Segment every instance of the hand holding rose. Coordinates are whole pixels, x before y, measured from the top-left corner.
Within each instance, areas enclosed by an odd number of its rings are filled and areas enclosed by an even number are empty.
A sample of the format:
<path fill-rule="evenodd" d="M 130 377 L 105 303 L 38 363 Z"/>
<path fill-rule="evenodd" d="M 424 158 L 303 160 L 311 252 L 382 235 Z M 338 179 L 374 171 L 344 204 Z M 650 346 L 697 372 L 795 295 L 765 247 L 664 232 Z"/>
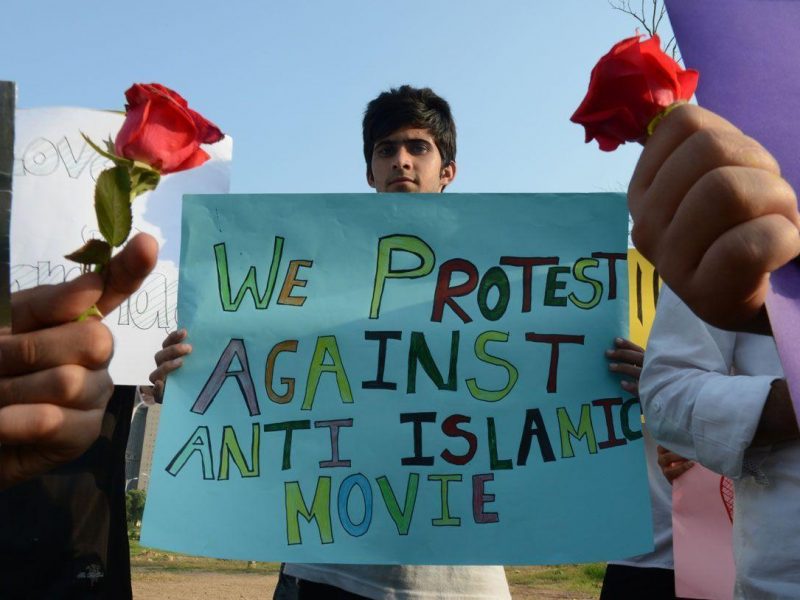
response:
<path fill-rule="evenodd" d="M 628 189 L 629 206 L 634 222 L 632 237 L 636 246 L 653 264 L 663 279 L 701 319 L 717 327 L 766 332 L 768 325 L 763 307 L 770 273 L 800 254 L 800 220 L 794 191 L 781 176 L 777 162 L 762 146 L 722 118 L 697 106 L 684 105 L 677 108 L 664 119 L 647 143 L 637 165 Z"/>
<path fill-rule="evenodd" d="M 659 39 L 655 36 L 640 43 L 639 36 L 618 42 L 593 68 L 588 94 L 571 119 L 586 127 L 586 141 L 596 138 L 602 150 L 612 150 L 625 141 L 647 141 L 628 189 L 629 207 L 634 222 L 632 237 L 635 245 L 654 266 L 664 280 L 702 320 L 718 327 L 763 332 L 770 331 L 764 307 L 770 273 L 800 254 L 800 218 L 793 189 L 781 178 L 778 163 L 764 148 L 721 117 L 695 106 L 676 104 L 691 98 L 698 81 L 697 71 L 685 70 L 660 50 Z"/>
<path fill-rule="evenodd" d="M 113 340 L 109 331 L 101 322 L 91 319 L 76 323 L 75 318 L 94 304 L 104 313 L 112 310 L 138 288 L 155 264 L 157 253 L 156 240 L 145 234 L 138 234 L 109 263 L 104 277 L 91 272 L 59 285 L 37 287 L 12 295 L 13 331 L 0 333 L 0 489 L 35 476 L 57 465 L 70 461 L 82 454 L 98 436 L 107 402 L 114 387 L 106 368 L 112 354 Z"/>

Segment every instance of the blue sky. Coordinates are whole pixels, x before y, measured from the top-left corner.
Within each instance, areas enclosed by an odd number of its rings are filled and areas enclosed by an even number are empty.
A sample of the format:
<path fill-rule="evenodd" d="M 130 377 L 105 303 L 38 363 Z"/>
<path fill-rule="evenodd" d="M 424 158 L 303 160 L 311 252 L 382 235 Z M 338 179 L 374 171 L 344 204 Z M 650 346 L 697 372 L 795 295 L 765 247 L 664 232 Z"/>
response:
<path fill-rule="evenodd" d="M 122 109 L 124 90 L 133 82 L 157 81 L 180 91 L 192 105 L 234 138 L 233 192 L 367 192 L 359 125 L 365 104 L 380 91 L 399 84 L 428 85 L 450 101 L 458 124 L 458 175 L 449 192 L 579 192 L 624 191 L 640 149 L 630 144 L 609 155 L 583 143 L 583 130 L 567 120 L 584 95 L 592 65 L 615 42 L 635 32 L 634 18 L 612 10 L 605 0 L 512 0 L 493 2 L 470 0 L 407 0 L 399 4 L 381 0 L 274 0 L 214 2 L 203 0 L 142 0 L 128 3 L 88 0 L 78 2 L 9 0 L 3 4 L 0 29 L 1 78 L 18 81 L 18 107 L 73 106 Z"/>

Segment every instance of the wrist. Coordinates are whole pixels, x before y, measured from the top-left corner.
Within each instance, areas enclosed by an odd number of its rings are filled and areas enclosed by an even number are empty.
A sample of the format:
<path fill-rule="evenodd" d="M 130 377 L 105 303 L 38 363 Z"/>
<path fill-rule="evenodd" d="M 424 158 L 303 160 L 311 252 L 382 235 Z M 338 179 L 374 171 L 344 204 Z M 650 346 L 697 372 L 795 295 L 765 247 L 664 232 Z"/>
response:
<path fill-rule="evenodd" d="M 794 440 L 799 438 L 798 425 L 787 383 L 785 379 L 776 379 L 771 383 L 770 390 L 764 405 L 759 423 L 751 445 L 756 446 L 766 445 Z"/>

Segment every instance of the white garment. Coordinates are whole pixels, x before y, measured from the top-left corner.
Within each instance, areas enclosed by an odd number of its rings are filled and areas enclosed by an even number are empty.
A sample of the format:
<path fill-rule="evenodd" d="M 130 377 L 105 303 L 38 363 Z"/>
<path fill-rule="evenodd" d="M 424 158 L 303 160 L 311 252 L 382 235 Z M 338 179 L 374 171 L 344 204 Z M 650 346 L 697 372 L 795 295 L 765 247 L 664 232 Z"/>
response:
<path fill-rule="evenodd" d="M 621 560 L 611 561 L 611 564 L 627 565 L 642 568 L 650 568 L 673 569 L 672 518 L 672 488 L 658 465 L 657 458 L 657 444 L 647 429 L 643 427 L 645 457 L 647 465 L 649 489 L 651 500 L 654 542 L 654 551 Z"/>
<path fill-rule="evenodd" d="M 660 443 L 674 451 L 735 480 L 735 504 L 733 542 L 737 573 L 736 598 L 800 598 L 800 441 L 749 450 L 772 382 L 783 375 L 772 337 L 724 331 L 704 324 L 665 285 L 661 292 L 655 320 L 648 344 L 640 386 L 640 395 L 649 430 Z"/>
<path fill-rule="evenodd" d="M 298 578 L 331 585 L 368 598 L 391 600 L 432 600 L 436 599 L 469 600 L 505 600 L 511 598 L 503 566 L 446 566 L 390 565 L 318 564 L 288 564 L 284 566 L 284 573 Z"/>

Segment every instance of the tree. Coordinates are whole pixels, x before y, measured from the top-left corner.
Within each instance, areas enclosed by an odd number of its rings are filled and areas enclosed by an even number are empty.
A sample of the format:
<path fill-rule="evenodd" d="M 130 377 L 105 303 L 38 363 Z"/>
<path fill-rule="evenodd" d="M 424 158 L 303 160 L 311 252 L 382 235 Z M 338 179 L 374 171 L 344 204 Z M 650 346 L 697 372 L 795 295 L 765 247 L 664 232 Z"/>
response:
<path fill-rule="evenodd" d="M 655 35 L 667 14 L 665 5 L 662 0 L 641 0 L 638 9 L 632 5 L 631 0 L 608 0 L 610 6 L 613 9 L 632 16 L 644 29 L 650 36 Z M 673 35 L 663 48 L 665 53 L 671 54 L 674 60 L 679 60 L 676 41 Z"/>
<path fill-rule="evenodd" d="M 143 490 L 131 490 L 126 493 L 126 509 L 128 529 L 135 529 L 140 523 L 142 519 L 146 500 L 146 492 Z"/>

